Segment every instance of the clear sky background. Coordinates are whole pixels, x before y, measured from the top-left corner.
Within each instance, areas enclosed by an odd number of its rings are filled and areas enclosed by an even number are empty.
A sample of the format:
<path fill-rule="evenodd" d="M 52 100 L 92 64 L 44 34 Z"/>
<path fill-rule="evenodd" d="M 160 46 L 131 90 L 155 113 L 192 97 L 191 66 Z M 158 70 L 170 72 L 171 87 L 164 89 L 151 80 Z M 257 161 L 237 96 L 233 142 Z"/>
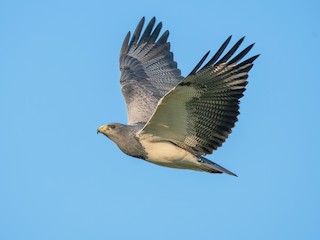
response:
<path fill-rule="evenodd" d="M 0 240 L 125 239 L 153 240 L 174 239 L 318 239 L 320 234 L 320 212 L 319 101 L 320 9 L 318 1 L 166 1 L 56 1 L 4 1 L 0 1 Z M 97 126 L 110 122 L 126 122 L 126 112 L 119 85 L 119 50 L 127 31 L 133 30 L 143 15 L 148 22 L 153 15 L 170 31 L 170 40 L 176 61 L 183 74 L 187 75 L 208 49 L 216 50 L 231 33 L 234 37 L 232 43 L 245 35 L 244 47 L 256 41 L 250 56 L 261 53 L 250 73 L 248 88 L 241 102 L 241 114 L 234 130 L 224 145 L 209 158 L 237 173 L 238 177 L 164 168 L 124 155 L 110 140 L 96 133 Z"/>

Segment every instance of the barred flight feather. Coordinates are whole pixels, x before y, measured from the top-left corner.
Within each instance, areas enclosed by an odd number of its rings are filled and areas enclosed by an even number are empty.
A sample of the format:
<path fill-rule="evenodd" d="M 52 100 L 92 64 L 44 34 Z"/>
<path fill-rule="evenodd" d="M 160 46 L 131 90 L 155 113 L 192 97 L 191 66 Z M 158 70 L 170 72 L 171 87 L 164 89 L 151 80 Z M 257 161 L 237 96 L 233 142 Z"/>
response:
<path fill-rule="evenodd" d="M 239 111 L 239 100 L 243 95 L 247 83 L 248 73 L 253 66 L 253 62 L 258 56 L 254 56 L 240 63 L 238 63 L 252 48 L 254 44 L 251 44 L 228 62 L 240 46 L 244 39 L 242 38 L 223 56 L 222 55 L 227 46 L 230 41 L 231 37 L 229 37 L 220 48 L 216 54 L 200 69 L 201 66 L 208 55 L 208 52 L 205 55 L 191 72 L 188 77 L 184 79 L 173 89 L 162 98 L 150 119 L 139 134 L 154 134 L 175 144 L 191 152 L 196 155 L 203 155 L 210 154 L 224 143 L 238 119 Z"/>

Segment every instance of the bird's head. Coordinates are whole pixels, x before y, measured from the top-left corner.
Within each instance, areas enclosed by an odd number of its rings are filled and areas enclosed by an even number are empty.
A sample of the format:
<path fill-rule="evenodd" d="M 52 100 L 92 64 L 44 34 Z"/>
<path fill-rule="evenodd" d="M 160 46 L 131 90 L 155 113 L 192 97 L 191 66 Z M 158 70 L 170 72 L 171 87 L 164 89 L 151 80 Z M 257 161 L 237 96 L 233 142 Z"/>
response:
<path fill-rule="evenodd" d="M 100 133 L 104 134 L 107 137 L 114 141 L 118 138 L 121 133 L 123 129 L 123 124 L 117 123 L 111 123 L 100 126 L 97 130 L 97 134 Z"/>

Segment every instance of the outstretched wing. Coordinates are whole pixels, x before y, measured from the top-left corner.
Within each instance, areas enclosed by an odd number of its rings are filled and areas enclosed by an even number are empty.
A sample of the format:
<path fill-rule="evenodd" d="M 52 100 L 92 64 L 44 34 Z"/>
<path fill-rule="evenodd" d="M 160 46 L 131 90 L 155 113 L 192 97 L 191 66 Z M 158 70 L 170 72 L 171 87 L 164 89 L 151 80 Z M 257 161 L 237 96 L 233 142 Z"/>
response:
<path fill-rule="evenodd" d="M 161 21 L 154 29 L 155 21 L 155 17 L 152 18 L 141 36 L 140 35 L 144 24 L 145 18 L 143 17 L 139 23 L 129 43 L 130 35 L 130 31 L 126 36 L 121 49 L 120 58 L 120 68 L 121 74 L 120 81 L 122 92 L 126 102 L 128 118 L 128 124 L 146 123 L 154 111 L 159 100 L 182 80 L 181 73 L 177 67 L 177 63 L 173 59 L 173 54 L 170 50 L 170 44 L 167 40 L 170 33 L 166 31 L 158 38 L 162 25 Z"/>
<path fill-rule="evenodd" d="M 238 63 L 250 50 L 253 46 L 253 44 L 249 46 L 233 58 L 229 60 L 237 50 L 244 38 L 240 39 L 220 60 L 218 60 L 231 39 L 231 35 L 203 68 L 199 69 L 208 55 L 208 53 L 201 59 L 199 63 L 192 71 L 188 77 L 183 80 L 172 90 L 160 100 L 156 110 L 150 119 L 139 134 L 151 134 L 165 140 L 170 141 L 196 155 L 203 155 L 212 153 L 212 151 L 217 149 L 227 138 L 235 124 L 239 111 L 239 100 L 243 95 L 247 81 L 249 70 L 253 67 L 253 62 L 259 55 L 250 58 L 240 63 Z"/>

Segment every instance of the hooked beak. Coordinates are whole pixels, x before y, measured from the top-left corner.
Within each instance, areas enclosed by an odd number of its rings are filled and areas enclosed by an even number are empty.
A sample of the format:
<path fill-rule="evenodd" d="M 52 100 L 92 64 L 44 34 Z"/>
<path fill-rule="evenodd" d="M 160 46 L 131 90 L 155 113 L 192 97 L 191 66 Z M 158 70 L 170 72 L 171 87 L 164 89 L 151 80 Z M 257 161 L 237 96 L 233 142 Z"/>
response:
<path fill-rule="evenodd" d="M 104 125 L 102 126 L 100 126 L 97 130 L 97 134 L 105 132 L 106 128 Z"/>

